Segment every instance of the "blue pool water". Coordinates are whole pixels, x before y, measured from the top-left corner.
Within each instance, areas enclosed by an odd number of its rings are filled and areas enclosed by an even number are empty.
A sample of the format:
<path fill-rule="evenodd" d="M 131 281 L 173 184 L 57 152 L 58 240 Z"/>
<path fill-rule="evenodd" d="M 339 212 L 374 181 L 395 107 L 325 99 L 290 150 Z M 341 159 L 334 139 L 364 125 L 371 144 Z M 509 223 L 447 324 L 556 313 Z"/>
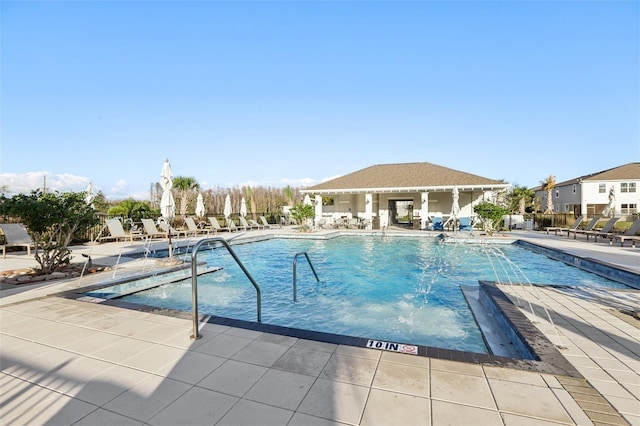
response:
<path fill-rule="evenodd" d="M 483 353 L 488 352 L 479 329 L 461 290 L 460 285 L 477 286 L 479 280 L 625 288 L 622 285 L 512 245 L 491 246 L 487 245 L 442 243 L 432 238 L 338 237 L 330 240 L 280 239 L 233 245 L 234 250 L 262 289 L 262 323 L 351 336 Z M 208 314 L 250 321 L 256 321 L 256 294 L 253 287 L 225 249 L 201 250 L 197 261 L 205 261 L 209 267 L 223 267 L 221 271 L 199 277 L 199 312 Z M 191 311 L 191 280 L 187 279 L 124 297 L 127 302 Z M 299 257 L 297 271 L 298 302 L 292 302 L 292 264 L 295 253 L 307 252 L 322 282 L 317 283 L 304 256 Z"/>

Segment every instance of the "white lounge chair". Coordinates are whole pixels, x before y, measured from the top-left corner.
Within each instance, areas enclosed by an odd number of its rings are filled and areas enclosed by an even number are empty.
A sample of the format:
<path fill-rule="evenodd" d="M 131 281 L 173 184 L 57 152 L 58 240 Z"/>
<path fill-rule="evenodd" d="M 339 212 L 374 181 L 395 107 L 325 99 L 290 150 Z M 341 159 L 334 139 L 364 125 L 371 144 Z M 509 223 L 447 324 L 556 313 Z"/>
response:
<path fill-rule="evenodd" d="M 214 232 L 223 231 L 225 230 L 230 232 L 231 230 L 227 227 L 222 227 L 219 223 L 216 217 L 208 217 L 209 221 L 211 224 L 214 231 Z"/>
<path fill-rule="evenodd" d="M 249 225 L 250 225 L 254 228 L 259 229 L 263 228 L 263 225 L 262 225 L 255 220 L 251 219 L 246 220 L 248 221 Z"/>
<path fill-rule="evenodd" d="M 240 216 L 239 215 L 239 220 L 241 224 L 241 226 L 239 226 L 245 230 L 247 230 L 255 228 L 255 226 L 247 222 L 247 221 L 244 217 Z"/>
<path fill-rule="evenodd" d="M 153 238 L 159 237 L 164 238 L 168 237 L 168 233 L 158 230 L 153 220 L 151 219 L 141 219 L 141 220 L 143 224 L 144 230 L 148 237 Z"/>
<path fill-rule="evenodd" d="M 211 230 L 212 229 L 204 228 L 199 228 L 196 224 L 193 218 L 187 217 L 186 219 L 185 217 L 185 222 L 189 230 L 190 231 L 194 233 L 194 235 L 201 234 L 210 234 Z"/>
<path fill-rule="evenodd" d="M 236 225 L 234 221 L 230 216 L 228 219 L 227 217 L 227 226 L 230 232 L 238 231 L 239 229 Z"/>
<path fill-rule="evenodd" d="M 144 238 L 144 235 L 140 233 L 126 233 L 119 219 L 108 219 L 106 222 L 106 227 L 108 228 L 110 235 L 106 236 L 103 236 L 99 238 L 100 241 L 107 240 L 113 240 L 117 241 L 120 239 L 132 241 L 135 238 Z"/>
<path fill-rule="evenodd" d="M 272 225 L 268 223 L 267 218 L 266 220 L 265 216 L 259 216 L 259 219 L 261 223 L 265 229 L 271 229 Z"/>
<path fill-rule="evenodd" d="M 159 225 L 162 230 L 166 233 L 170 232 L 172 236 L 174 235 L 178 237 L 179 238 L 182 236 L 186 237 L 190 235 L 196 235 L 196 232 L 188 230 L 179 230 L 174 228 L 169 224 L 166 222 L 160 222 Z"/>
<path fill-rule="evenodd" d="M 30 255 L 31 247 L 34 247 L 34 243 L 27 231 L 22 224 L 0 224 L 0 228 L 2 229 L 4 236 L 4 244 L 2 244 L 3 259 L 6 257 L 6 247 L 27 247 L 27 254 Z"/>

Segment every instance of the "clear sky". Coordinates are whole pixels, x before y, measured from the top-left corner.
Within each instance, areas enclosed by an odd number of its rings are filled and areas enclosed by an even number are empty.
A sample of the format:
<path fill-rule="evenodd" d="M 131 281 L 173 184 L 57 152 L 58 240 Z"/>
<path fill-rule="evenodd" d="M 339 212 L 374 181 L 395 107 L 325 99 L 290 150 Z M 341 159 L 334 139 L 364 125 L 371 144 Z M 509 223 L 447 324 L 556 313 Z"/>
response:
<path fill-rule="evenodd" d="M 560 181 L 640 160 L 640 14 L 638 1 L 226 1 L 5 1 L 0 1 L 1 117 L 0 185 L 9 194 L 40 187 L 46 174 L 48 188 L 84 191 L 90 181 L 110 198 L 148 198 L 150 184 L 158 181 L 165 157 L 169 159 L 175 176 L 192 176 L 204 187 L 309 185 L 375 164 L 424 161 L 532 188 L 552 173 Z"/>

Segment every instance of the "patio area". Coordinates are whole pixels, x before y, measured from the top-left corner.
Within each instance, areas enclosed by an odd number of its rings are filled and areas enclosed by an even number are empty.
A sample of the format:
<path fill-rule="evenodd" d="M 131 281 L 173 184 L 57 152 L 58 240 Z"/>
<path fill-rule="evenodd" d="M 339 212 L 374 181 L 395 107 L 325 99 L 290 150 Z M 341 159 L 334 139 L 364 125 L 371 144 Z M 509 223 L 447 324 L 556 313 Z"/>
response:
<path fill-rule="evenodd" d="M 452 361 L 436 357 L 423 357 L 328 343 L 206 323 L 201 324 L 202 339 L 190 341 L 191 321 L 187 315 L 183 318 L 61 298 L 52 294 L 105 280 L 111 272 L 107 271 L 76 279 L 59 280 L 30 285 L 4 286 L 0 293 L 0 416 L 3 424 L 98 425 L 394 425 L 527 425 L 588 424 L 640 425 L 640 321 L 617 310 L 601 298 L 544 287 L 499 286 L 515 302 L 525 302 L 521 310 L 555 345 L 584 378 L 568 377 L 483 364 Z M 522 231 L 508 235 L 622 267 L 640 274 L 640 250 Z M 91 253 L 94 263 L 113 265 L 124 247 L 142 244 L 127 242 L 73 248 L 75 253 Z M 34 266 L 24 253 L 10 253 L 2 261 L 2 270 Z M 120 265 L 120 276 L 138 272 L 156 260 L 139 259 Z M 615 296 L 640 307 L 639 290 L 621 291 Z M 531 316 L 529 302 L 537 313 L 547 308 L 555 327 L 542 315 Z M 291 229 L 250 231 L 245 235 L 278 234 Z"/>

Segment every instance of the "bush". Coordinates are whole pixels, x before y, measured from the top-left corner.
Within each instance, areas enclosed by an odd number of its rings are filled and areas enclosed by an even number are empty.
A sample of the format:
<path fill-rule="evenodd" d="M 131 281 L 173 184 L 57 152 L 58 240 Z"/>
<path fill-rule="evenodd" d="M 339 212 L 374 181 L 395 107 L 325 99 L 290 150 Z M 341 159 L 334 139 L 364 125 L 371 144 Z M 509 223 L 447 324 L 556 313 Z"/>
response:
<path fill-rule="evenodd" d="M 92 207 L 85 202 L 85 192 L 51 193 L 45 193 L 39 190 L 33 192 L 29 195 L 20 194 L 10 198 L 1 197 L 0 202 L 0 210 L 3 215 L 7 215 L 17 219 L 25 225 L 34 242 L 35 259 L 40 266 L 41 272 L 47 274 L 53 272 L 59 267 L 70 263 L 71 253 L 68 247 L 75 232 L 82 232 L 97 224 L 98 220 Z"/>

